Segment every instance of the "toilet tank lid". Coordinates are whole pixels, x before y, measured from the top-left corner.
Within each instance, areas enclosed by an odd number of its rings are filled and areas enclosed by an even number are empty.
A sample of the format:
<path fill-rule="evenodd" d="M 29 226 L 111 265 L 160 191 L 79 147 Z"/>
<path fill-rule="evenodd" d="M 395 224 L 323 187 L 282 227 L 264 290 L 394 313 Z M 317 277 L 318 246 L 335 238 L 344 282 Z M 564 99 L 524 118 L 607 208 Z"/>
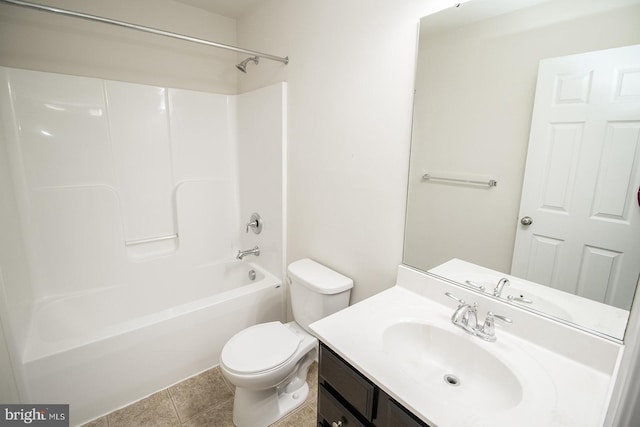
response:
<path fill-rule="evenodd" d="M 291 279 L 316 292 L 323 294 L 335 294 L 349 290 L 353 287 L 353 280 L 308 258 L 305 258 L 294 262 L 289 265 L 288 270 Z"/>

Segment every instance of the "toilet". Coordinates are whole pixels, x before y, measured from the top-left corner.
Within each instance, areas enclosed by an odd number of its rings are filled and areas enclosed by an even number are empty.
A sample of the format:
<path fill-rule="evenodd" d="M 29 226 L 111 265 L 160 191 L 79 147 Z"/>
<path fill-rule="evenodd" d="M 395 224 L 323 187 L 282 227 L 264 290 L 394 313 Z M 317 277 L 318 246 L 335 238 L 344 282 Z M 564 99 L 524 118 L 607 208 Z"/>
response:
<path fill-rule="evenodd" d="M 258 427 L 270 425 L 304 403 L 309 393 L 309 387 L 306 380 L 309 367 L 317 358 L 318 341 L 308 328 L 309 324 L 347 307 L 353 285 L 352 280 L 310 259 L 301 259 L 289 265 L 288 272 L 290 279 L 290 300 L 295 321 L 284 324 L 278 321 L 258 324 L 240 331 L 225 344 L 220 357 L 220 369 L 225 378 L 236 387 L 233 411 L 233 421 L 236 427 Z"/>

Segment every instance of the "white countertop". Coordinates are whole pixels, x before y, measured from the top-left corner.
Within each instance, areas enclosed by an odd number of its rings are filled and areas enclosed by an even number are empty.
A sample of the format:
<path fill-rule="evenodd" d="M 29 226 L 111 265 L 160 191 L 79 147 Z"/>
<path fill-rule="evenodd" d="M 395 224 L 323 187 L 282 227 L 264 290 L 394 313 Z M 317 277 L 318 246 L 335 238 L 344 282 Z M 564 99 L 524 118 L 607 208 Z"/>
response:
<path fill-rule="evenodd" d="M 549 324 L 549 320 L 483 299 L 438 279 L 402 267 L 398 285 L 313 324 L 311 328 L 321 340 L 391 396 L 430 425 L 444 427 L 501 427 L 527 426 L 602 427 L 623 346 L 575 330 L 563 330 L 568 326 Z M 431 325 L 455 340 L 465 354 L 452 353 L 465 364 L 459 368 L 461 383 L 460 387 L 452 387 L 443 381 L 436 381 L 425 371 L 417 358 L 422 357 L 420 344 L 413 352 L 411 341 L 400 347 L 385 334 L 389 327 L 404 322 Z M 447 291 L 479 305 L 479 322 L 483 321 L 487 310 L 510 316 L 518 327 L 496 327 L 497 342 L 487 342 L 468 334 L 452 324 L 450 318 L 458 304 L 443 295 Z M 502 371 L 514 373 L 520 385 L 512 390 L 502 390 L 492 379 L 502 375 Z M 577 361 L 570 355 L 582 353 L 586 350 L 593 353 Z M 538 330 L 531 340 L 527 339 L 526 331 L 529 326 Z M 500 369 L 490 368 L 486 362 L 495 358 Z M 471 348 L 461 340 L 472 340 Z"/>

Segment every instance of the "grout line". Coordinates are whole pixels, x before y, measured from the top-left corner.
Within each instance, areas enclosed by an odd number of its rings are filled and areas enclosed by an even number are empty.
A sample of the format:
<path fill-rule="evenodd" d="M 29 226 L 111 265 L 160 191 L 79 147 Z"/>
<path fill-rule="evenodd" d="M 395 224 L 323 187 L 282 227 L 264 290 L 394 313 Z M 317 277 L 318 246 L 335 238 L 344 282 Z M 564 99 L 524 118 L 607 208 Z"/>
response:
<path fill-rule="evenodd" d="M 180 413 L 177 408 L 174 398 L 170 390 L 170 388 L 167 388 L 165 389 L 169 397 L 173 408 L 176 414 L 177 418 L 179 422 L 178 424 L 180 425 L 186 421 L 187 420 L 182 420 Z"/>

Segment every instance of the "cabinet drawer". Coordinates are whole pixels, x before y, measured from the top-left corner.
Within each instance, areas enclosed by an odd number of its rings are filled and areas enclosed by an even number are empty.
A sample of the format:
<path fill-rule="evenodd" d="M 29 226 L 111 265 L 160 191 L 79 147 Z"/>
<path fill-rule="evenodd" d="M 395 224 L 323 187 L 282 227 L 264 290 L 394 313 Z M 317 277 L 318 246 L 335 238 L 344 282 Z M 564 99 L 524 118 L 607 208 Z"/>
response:
<path fill-rule="evenodd" d="M 375 386 L 371 383 L 338 356 L 325 346 L 321 345 L 319 369 L 320 382 L 334 390 L 356 410 L 370 422 L 372 419 L 374 394 Z"/>
<path fill-rule="evenodd" d="M 361 423 L 355 415 L 353 414 L 345 407 L 321 384 L 318 391 L 318 415 L 329 424 L 341 422 L 346 427 L 365 427 L 365 424 Z"/>

